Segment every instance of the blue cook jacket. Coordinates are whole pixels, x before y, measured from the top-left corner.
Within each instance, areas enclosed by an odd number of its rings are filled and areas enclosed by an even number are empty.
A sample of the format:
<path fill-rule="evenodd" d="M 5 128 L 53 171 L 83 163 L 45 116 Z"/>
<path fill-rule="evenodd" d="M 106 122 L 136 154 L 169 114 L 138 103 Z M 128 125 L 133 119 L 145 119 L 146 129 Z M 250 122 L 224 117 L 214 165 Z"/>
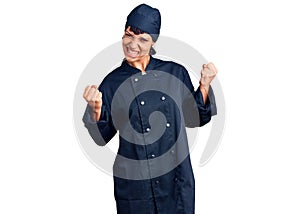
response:
<path fill-rule="evenodd" d="M 190 158 L 185 127 L 195 127 L 204 125 L 211 120 L 211 116 L 217 113 L 213 91 L 210 87 L 209 98 L 205 105 L 199 88 L 195 91 L 187 71 L 182 65 L 169 61 L 165 61 L 151 57 L 145 73 L 143 76 L 140 70 L 131 66 L 124 60 L 120 66 L 107 75 L 98 88 L 102 93 L 102 108 L 100 120 L 94 123 L 91 119 L 91 109 L 87 106 L 83 119 L 85 125 L 94 141 L 102 147 L 113 138 L 117 131 L 119 131 L 119 147 L 118 154 L 113 167 L 114 175 L 114 190 L 118 214 L 125 214 L 129 213 L 148 214 L 156 213 L 163 214 L 194 214 L 195 198 L 195 183 Z"/>

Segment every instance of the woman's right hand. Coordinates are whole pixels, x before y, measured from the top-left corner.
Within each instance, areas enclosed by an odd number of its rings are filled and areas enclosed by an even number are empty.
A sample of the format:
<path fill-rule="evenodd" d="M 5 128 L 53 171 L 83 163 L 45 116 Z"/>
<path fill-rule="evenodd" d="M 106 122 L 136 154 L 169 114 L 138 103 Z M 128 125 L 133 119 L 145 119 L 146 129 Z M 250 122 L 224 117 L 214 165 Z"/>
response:
<path fill-rule="evenodd" d="M 92 118 L 96 121 L 98 121 L 99 120 L 101 115 L 102 99 L 102 94 L 98 89 L 96 85 L 86 86 L 83 96 L 84 98 L 87 102 L 89 106 L 93 109 L 93 113 Z"/>

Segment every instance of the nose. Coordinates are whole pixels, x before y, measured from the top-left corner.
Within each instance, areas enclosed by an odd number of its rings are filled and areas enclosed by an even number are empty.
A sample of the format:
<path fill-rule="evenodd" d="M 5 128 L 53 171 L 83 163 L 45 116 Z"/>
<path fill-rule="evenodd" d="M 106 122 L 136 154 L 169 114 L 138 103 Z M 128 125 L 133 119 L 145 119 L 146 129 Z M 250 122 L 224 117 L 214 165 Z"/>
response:
<path fill-rule="evenodd" d="M 139 48 L 137 47 L 139 46 L 137 41 L 135 40 L 137 39 L 132 39 L 130 43 L 130 47 L 133 49 Z"/>

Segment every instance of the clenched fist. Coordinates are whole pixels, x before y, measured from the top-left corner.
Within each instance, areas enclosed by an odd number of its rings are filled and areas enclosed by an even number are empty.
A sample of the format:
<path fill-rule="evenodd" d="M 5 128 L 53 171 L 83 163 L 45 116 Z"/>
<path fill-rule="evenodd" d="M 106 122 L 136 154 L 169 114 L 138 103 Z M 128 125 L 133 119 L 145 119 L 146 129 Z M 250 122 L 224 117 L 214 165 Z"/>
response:
<path fill-rule="evenodd" d="M 211 82 L 215 77 L 218 71 L 217 70 L 213 63 L 209 62 L 211 63 L 205 64 L 203 64 L 203 67 L 201 71 L 201 76 L 200 83 L 203 87 L 208 88 Z"/>
<path fill-rule="evenodd" d="M 93 113 L 92 118 L 96 121 L 98 121 L 99 120 L 101 115 L 102 99 L 102 94 L 98 89 L 96 85 L 86 86 L 83 96 L 84 98 L 87 102 L 89 106 L 93 109 Z"/>
<path fill-rule="evenodd" d="M 205 104 L 208 96 L 208 92 L 210 84 L 215 77 L 218 71 L 217 70 L 213 63 L 211 63 L 211 62 L 207 64 L 203 64 L 201 72 L 200 85 L 200 89 L 202 93 L 204 101 Z"/>

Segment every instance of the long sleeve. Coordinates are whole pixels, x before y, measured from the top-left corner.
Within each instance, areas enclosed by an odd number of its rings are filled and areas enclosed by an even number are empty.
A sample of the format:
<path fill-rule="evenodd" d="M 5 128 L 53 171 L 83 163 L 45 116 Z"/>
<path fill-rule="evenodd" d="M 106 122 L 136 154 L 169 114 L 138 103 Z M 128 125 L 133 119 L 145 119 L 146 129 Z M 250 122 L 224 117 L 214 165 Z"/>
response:
<path fill-rule="evenodd" d="M 201 91 L 199 86 L 196 91 L 195 91 L 189 76 L 188 73 L 184 67 L 183 69 L 184 77 L 183 81 L 187 88 L 190 90 L 190 94 L 185 97 L 183 103 L 183 112 L 186 126 L 189 127 L 195 127 L 202 126 L 206 124 L 211 120 L 211 116 L 216 115 L 217 111 L 214 94 L 212 88 L 210 87 L 209 91 L 208 98 L 205 104 L 204 103 Z"/>
<path fill-rule="evenodd" d="M 92 112 L 92 108 L 87 105 L 84 115 L 82 120 L 83 120 L 85 127 L 87 128 L 90 135 L 94 141 L 94 142 L 100 146 L 104 146 L 105 145 L 113 138 L 117 131 L 116 130 L 113 124 L 109 107 L 108 103 L 109 103 L 106 95 L 102 91 L 102 102 L 101 115 L 99 121 L 95 121 L 91 118 Z"/>

